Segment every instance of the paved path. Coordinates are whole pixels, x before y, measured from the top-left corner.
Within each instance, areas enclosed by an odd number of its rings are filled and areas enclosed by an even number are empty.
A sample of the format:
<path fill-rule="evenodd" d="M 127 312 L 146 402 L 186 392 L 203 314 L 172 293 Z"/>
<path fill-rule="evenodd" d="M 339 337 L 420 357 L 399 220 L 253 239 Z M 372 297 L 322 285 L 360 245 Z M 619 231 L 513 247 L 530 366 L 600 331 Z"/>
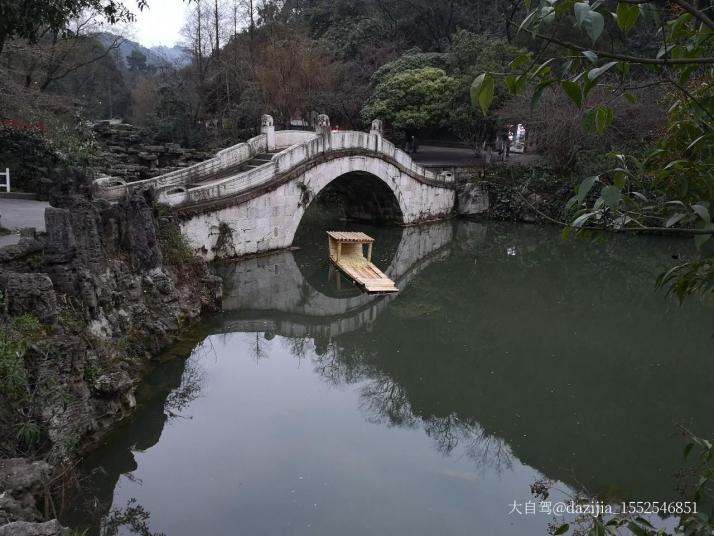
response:
<path fill-rule="evenodd" d="M 483 163 L 482 159 L 474 153 L 473 149 L 466 147 L 450 147 L 430 145 L 421 145 L 416 154 L 411 154 L 412 158 L 420 165 L 427 167 L 482 167 Z M 502 163 L 498 161 L 498 154 L 494 153 L 493 157 L 495 166 L 505 165 L 506 167 L 516 165 L 530 165 L 540 160 L 540 156 L 534 153 L 518 154 L 520 153 L 510 153 L 509 157 Z"/>
<path fill-rule="evenodd" d="M 45 231 L 44 214 L 44 209 L 50 205 L 45 202 L 29 200 L 3 199 L 0 198 L 0 226 L 13 231 L 29 227 L 33 227 L 40 231 Z M 17 243 L 19 240 L 19 236 L 16 232 L 12 234 L 0 236 L 0 247 Z"/>
<path fill-rule="evenodd" d="M 463 167 L 469 167 L 480 166 L 482 163 L 479 157 L 475 155 L 472 149 L 465 147 L 445 147 L 429 145 L 420 145 L 416 153 L 411 154 L 412 158 L 420 165 L 424 166 Z"/>

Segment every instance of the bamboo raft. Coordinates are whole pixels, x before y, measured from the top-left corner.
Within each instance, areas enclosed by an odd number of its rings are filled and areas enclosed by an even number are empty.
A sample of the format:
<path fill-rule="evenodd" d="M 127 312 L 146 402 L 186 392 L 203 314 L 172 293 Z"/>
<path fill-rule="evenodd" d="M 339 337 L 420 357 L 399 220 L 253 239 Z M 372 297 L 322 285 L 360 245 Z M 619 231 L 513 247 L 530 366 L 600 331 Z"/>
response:
<path fill-rule="evenodd" d="M 327 231 L 328 238 L 330 259 L 336 267 L 357 285 L 362 288 L 368 293 L 388 293 L 399 292 L 394 282 L 390 279 L 371 262 L 374 239 L 361 232 L 347 232 Z M 367 248 L 367 254 L 365 258 L 364 251 L 365 244 Z"/>

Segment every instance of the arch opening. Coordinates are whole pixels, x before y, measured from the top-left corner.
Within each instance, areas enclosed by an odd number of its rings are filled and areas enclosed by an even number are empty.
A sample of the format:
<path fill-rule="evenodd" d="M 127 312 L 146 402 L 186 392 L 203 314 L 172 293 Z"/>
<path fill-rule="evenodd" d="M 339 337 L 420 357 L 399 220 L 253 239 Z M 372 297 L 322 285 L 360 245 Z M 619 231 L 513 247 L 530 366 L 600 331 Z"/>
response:
<path fill-rule="evenodd" d="M 360 294 L 359 289 L 355 288 L 340 273 L 335 273 L 331 279 L 327 277 L 330 265 L 327 255 L 327 243 L 326 230 L 363 231 L 376 239 L 373 261 L 381 268 L 385 269 L 392 263 L 402 236 L 404 216 L 394 193 L 386 183 L 375 175 L 365 172 L 351 172 L 336 178 L 323 188 L 309 203 L 295 233 L 293 241 L 295 260 L 305 278 L 313 288 L 327 295 L 335 297 L 346 297 Z M 339 291 L 336 285 L 335 277 L 344 278 Z"/>
<path fill-rule="evenodd" d="M 372 224 L 399 224 L 404 222 L 404 216 L 394 193 L 383 180 L 370 173 L 359 171 L 353 171 L 337 177 L 321 190 L 309 203 L 305 216 L 318 212 L 343 221 L 358 222 L 368 222 Z"/>

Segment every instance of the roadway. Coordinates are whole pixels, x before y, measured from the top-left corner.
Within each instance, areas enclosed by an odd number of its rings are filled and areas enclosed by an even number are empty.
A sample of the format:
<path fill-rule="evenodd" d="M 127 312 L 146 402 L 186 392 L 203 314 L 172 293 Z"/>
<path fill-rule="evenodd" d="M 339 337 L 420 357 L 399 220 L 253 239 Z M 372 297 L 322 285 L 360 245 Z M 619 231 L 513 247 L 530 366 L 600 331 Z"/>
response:
<path fill-rule="evenodd" d="M 8 199 L 0 198 L 0 226 L 14 232 L 6 235 L 0 235 L 0 247 L 14 244 L 19 241 L 19 235 L 18 231 L 23 228 L 33 227 L 38 231 L 45 231 L 44 212 L 45 208 L 49 206 L 47 202 L 17 199 Z"/>

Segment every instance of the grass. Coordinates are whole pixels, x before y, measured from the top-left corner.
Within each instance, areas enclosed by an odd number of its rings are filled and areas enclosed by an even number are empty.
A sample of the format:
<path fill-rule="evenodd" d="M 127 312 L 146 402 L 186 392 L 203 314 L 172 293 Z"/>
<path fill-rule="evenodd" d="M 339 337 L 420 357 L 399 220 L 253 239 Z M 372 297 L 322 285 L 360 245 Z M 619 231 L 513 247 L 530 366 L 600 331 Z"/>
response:
<path fill-rule="evenodd" d="M 165 264 L 181 269 L 191 268 L 200 263 L 200 257 L 196 254 L 187 238 L 181 231 L 179 226 L 171 216 L 167 208 L 159 204 L 158 211 L 158 236 Z"/>
<path fill-rule="evenodd" d="M 28 390 L 28 376 L 24 361 L 24 355 L 31 341 L 41 335 L 43 330 L 38 320 L 32 316 L 27 314 L 8 318 L 0 328 L 0 389 L 7 395 L 17 399 L 22 399 Z"/>
<path fill-rule="evenodd" d="M 30 450 L 40 439 L 40 430 L 33 418 L 32 390 L 30 377 L 25 360 L 25 355 L 32 342 L 43 336 L 44 331 L 39 321 L 31 315 L 27 314 L 19 316 L 0 317 L 0 391 L 3 395 L 0 399 L 0 416 L 2 423 L 0 441 L 3 445 L 15 443 L 14 449 Z M 4 297 L 0 292 L 0 310 L 4 302 Z"/>

